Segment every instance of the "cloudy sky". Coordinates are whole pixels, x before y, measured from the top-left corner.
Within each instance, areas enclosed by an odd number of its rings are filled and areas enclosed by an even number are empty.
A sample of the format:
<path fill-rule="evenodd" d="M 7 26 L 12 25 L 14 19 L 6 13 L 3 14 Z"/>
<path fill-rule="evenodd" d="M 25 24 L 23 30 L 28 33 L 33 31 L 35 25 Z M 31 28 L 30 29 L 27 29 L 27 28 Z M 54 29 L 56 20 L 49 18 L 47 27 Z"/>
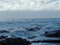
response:
<path fill-rule="evenodd" d="M 28 17 L 28 18 L 31 18 L 31 17 L 34 18 L 34 17 L 37 17 L 37 18 L 39 17 L 42 18 L 43 17 L 43 18 L 45 17 L 48 18 L 49 16 L 50 18 L 54 18 L 54 17 L 60 18 L 60 0 L 0 0 L 0 18 L 27 18 Z M 44 12 L 44 11 L 46 11 Z M 32 12 L 34 12 L 32 13 Z M 49 12 L 47 13 L 47 12 Z M 8 12 L 8 13 L 7 13 Z M 43 13 L 42 12 L 43 12 Z M 44 14 L 43 14 L 44 13 Z M 48 14 L 48 15 L 47 15 Z M 25 17 L 24 17 L 25 16 Z"/>
<path fill-rule="evenodd" d="M 60 0 L 0 0 L 0 11 L 3 10 L 60 10 Z"/>

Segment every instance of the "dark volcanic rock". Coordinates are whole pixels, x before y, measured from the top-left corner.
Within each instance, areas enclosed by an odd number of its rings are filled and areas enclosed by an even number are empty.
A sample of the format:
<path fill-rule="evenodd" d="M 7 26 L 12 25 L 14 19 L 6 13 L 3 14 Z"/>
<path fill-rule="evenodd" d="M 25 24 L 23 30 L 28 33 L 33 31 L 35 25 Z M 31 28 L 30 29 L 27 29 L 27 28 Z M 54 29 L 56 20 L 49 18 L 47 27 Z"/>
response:
<path fill-rule="evenodd" d="M 0 36 L 0 39 L 4 39 L 8 37 L 9 36 Z"/>
<path fill-rule="evenodd" d="M 38 42 L 42 43 L 40 42 L 45 43 L 60 43 L 60 40 L 39 40 L 35 41 L 32 41 L 32 43 L 40 43 Z"/>
<path fill-rule="evenodd" d="M 30 42 L 25 40 L 26 39 L 16 38 L 7 38 L 7 39 L 0 41 L 0 45 L 30 45 Z"/>
<path fill-rule="evenodd" d="M 0 33 L 9 33 L 9 31 L 5 30 L 0 30 Z"/>
<path fill-rule="evenodd" d="M 42 28 L 40 26 L 36 26 L 34 27 L 24 28 L 29 31 L 33 31 L 40 30 Z"/>
<path fill-rule="evenodd" d="M 28 39 L 36 38 L 38 36 L 31 36 L 33 37 L 28 37 Z"/>
<path fill-rule="evenodd" d="M 48 37 L 60 37 L 60 30 L 55 30 L 53 31 L 45 32 L 45 36 Z"/>

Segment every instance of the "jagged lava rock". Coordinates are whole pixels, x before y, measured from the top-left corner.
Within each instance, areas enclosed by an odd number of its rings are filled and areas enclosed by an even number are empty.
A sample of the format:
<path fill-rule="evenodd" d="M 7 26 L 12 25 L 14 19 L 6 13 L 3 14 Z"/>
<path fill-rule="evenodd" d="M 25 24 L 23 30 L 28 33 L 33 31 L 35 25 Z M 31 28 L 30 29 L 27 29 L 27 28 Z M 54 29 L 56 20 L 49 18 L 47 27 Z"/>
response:
<path fill-rule="evenodd" d="M 60 30 L 55 30 L 53 31 L 45 32 L 45 36 L 48 37 L 60 37 Z"/>
<path fill-rule="evenodd" d="M 0 41 L 0 45 L 30 45 L 30 42 L 25 40 L 26 39 L 16 38 L 7 38 L 4 40 Z"/>

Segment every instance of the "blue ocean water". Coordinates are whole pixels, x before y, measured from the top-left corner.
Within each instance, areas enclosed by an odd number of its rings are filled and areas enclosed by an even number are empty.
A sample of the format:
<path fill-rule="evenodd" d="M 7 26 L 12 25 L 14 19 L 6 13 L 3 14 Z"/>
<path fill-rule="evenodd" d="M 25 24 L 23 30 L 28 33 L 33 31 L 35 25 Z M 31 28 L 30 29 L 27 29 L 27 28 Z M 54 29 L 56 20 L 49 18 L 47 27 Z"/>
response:
<path fill-rule="evenodd" d="M 11 38 L 19 37 L 27 40 L 30 41 L 44 40 L 60 40 L 60 38 L 55 38 L 51 37 L 53 38 L 45 37 L 44 35 L 46 31 L 60 30 L 60 18 L 38 18 L 34 19 L 27 19 L 17 20 L 13 21 L 15 20 L 7 21 L 8 20 L 4 21 L 0 21 L 0 36 L 4 35 L 2 36 L 9 36 L 7 38 L 13 37 Z M 33 43 L 30 45 L 59 45 L 60 43 L 43 43 L 39 42 L 41 43 Z M 27 28 L 31 29 L 29 28 L 36 28 L 34 27 L 38 27 L 38 29 L 33 29 L 36 31 L 30 31 L 25 28 Z M 9 32 L 5 32 L 1 33 L 1 31 L 5 31 L 4 30 Z M 30 38 L 33 37 L 35 38 Z M 0 40 L 1 40 L 1 39 L 0 38 Z"/>

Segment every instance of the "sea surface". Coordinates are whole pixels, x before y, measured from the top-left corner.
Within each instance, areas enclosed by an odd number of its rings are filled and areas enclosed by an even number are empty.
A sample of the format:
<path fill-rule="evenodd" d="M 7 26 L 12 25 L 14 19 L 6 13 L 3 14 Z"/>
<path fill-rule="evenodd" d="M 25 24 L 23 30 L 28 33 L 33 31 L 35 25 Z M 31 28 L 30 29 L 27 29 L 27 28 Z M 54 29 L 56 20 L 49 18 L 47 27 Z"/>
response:
<path fill-rule="evenodd" d="M 45 43 L 39 42 L 32 42 L 32 41 L 45 40 L 60 40 L 60 38 L 56 38 L 52 37 L 53 38 L 49 37 L 45 37 L 44 35 L 46 31 L 60 30 L 60 18 L 35 18 L 37 19 L 33 18 L 35 19 L 28 19 L 16 20 L 12 20 L 8 21 L 10 20 L 6 21 L 8 20 L 4 21 L 0 21 L 0 36 L 7 36 L 7 38 L 11 38 L 10 37 L 14 38 L 19 37 L 23 39 L 25 39 L 33 43 L 30 44 L 33 45 L 60 45 L 60 43 L 52 43 L 54 42 L 50 43 L 46 42 L 47 43 L 43 42 Z M 0 41 L 2 40 L 4 39 L 0 39 Z M 34 30 L 32 30 L 33 27 Z M 37 29 L 35 28 L 38 27 Z M 30 31 L 30 29 L 31 29 L 31 30 Z M 5 32 L 2 32 L 3 31 Z M 7 32 L 6 33 L 6 31 L 7 31 Z"/>

